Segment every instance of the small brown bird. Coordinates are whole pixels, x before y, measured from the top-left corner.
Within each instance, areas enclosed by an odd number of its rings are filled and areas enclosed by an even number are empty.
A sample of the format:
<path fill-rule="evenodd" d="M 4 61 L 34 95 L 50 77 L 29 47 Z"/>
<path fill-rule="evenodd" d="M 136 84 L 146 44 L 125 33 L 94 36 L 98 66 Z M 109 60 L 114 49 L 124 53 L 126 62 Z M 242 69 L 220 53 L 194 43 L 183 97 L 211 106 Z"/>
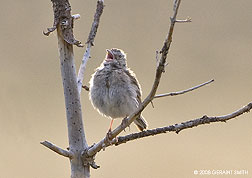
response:
<path fill-rule="evenodd" d="M 101 114 L 111 118 L 110 130 L 111 130 L 113 119 L 118 118 L 124 118 L 128 116 L 134 112 L 137 108 L 141 102 L 141 89 L 139 84 L 136 78 L 134 73 L 127 67 L 126 58 L 126 54 L 120 49 L 113 48 L 107 51 L 105 59 L 100 66 L 97 68 L 90 81 L 90 99 L 93 105 Z M 140 115 L 134 122 L 138 128 L 142 131 L 147 128 L 147 123 L 144 118 Z"/>

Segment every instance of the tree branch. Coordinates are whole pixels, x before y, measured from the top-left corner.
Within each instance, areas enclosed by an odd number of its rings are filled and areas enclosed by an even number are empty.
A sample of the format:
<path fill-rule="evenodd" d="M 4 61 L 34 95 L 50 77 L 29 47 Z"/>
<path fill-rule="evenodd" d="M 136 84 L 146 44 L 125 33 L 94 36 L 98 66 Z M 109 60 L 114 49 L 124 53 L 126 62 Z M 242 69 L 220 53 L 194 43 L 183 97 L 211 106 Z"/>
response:
<path fill-rule="evenodd" d="M 80 14 L 76 14 L 72 15 L 73 20 L 77 20 L 80 19 Z"/>
<path fill-rule="evenodd" d="M 183 94 L 197 89 L 213 82 L 214 82 L 214 79 L 211 80 L 206 82 L 191 88 L 184 90 L 181 91 L 168 93 L 156 95 L 155 96 L 154 98 L 159 98 L 169 96 L 174 96 Z"/>
<path fill-rule="evenodd" d="M 82 62 L 80 66 L 78 74 L 77 83 L 79 93 L 81 93 L 83 78 L 84 80 L 84 73 L 86 66 L 88 59 L 89 61 L 90 55 L 91 47 L 94 46 L 94 39 L 96 35 L 99 24 L 100 18 L 103 12 L 104 4 L 104 0 L 98 0 L 97 2 L 97 6 L 96 11 L 94 16 L 94 20 L 92 24 L 92 25 L 87 42 L 86 41 L 87 46 L 85 52 L 83 56 Z"/>
<path fill-rule="evenodd" d="M 62 33 L 62 37 L 66 43 L 67 42 L 69 44 L 75 45 L 79 47 L 83 47 L 83 46 L 80 41 L 79 41 L 74 38 L 73 31 L 73 26 L 74 20 L 76 17 L 77 16 L 72 17 L 71 14 L 71 7 L 68 1 L 69 0 L 51 0 L 53 4 L 54 16 L 54 20 L 53 27 L 49 28 L 47 28 L 47 32 L 43 32 L 44 35 L 49 36 L 50 33 L 54 31 L 60 26 L 61 28 Z"/>
<path fill-rule="evenodd" d="M 62 156 L 67 157 L 71 159 L 73 156 L 70 152 L 59 147 L 47 141 L 43 141 L 45 142 L 40 142 L 41 144 L 55 152 Z"/>
<path fill-rule="evenodd" d="M 178 133 L 183 130 L 186 129 L 196 127 L 200 125 L 208 124 L 216 122 L 225 122 L 229 120 L 237 117 L 245 113 L 245 112 L 249 112 L 252 108 L 252 102 L 247 105 L 236 111 L 230 114 L 222 116 L 218 116 L 210 117 L 205 115 L 198 119 L 188 121 L 180 123 L 181 124 L 175 124 L 173 125 L 160 128 L 157 128 L 140 132 L 131 134 L 124 136 L 120 136 L 115 139 L 112 140 L 111 144 L 113 144 L 117 146 L 123 143 L 145 137 L 152 136 L 159 134 L 170 132 L 174 132 Z"/>
<path fill-rule="evenodd" d="M 177 18 L 176 22 L 179 23 L 183 23 L 192 22 L 192 19 L 189 17 L 187 17 L 187 18 L 183 20 L 178 20 Z"/>
<path fill-rule="evenodd" d="M 176 22 L 176 18 L 181 0 L 175 0 L 174 3 L 173 11 L 173 15 L 171 18 L 171 22 L 168 34 L 164 42 L 164 44 L 160 53 L 162 54 L 159 64 L 156 70 L 156 74 L 153 86 L 148 96 L 147 97 L 134 113 L 132 114 L 123 122 L 116 128 L 112 131 L 110 135 L 110 139 L 113 139 L 134 121 L 144 109 L 153 99 L 156 93 L 160 80 L 161 76 L 164 71 L 167 55 L 172 41 L 172 37 L 174 26 Z M 86 151 L 87 156 L 91 156 L 94 155 L 102 149 L 109 145 L 110 145 L 110 140 L 106 137 L 99 142 L 90 148 L 89 148 L 87 152 Z"/>

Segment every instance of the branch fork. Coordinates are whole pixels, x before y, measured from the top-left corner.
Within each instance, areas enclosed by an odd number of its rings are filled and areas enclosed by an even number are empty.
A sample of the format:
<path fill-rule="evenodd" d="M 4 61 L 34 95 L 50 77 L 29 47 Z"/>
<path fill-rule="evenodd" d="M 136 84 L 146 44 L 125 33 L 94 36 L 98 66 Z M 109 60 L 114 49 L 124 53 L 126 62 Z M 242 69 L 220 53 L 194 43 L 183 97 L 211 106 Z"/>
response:
<path fill-rule="evenodd" d="M 75 45 L 79 47 L 83 47 L 83 46 L 80 41 L 79 41 L 74 38 L 73 31 L 73 27 L 74 19 L 81 17 L 79 16 L 81 15 L 76 15 L 72 16 L 71 13 L 71 7 L 68 1 L 69 0 L 60 0 L 62 1 L 56 0 L 51 0 L 53 4 L 54 16 L 54 18 L 53 27 L 49 28 L 47 28 L 47 32 L 43 32 L 44 35 L 49 36 L 50 33 L 54 31 L 58 28 L 61 28 L 62 32 L 62 35 L 65 41 L 70 44 Z"/>
<path fill-rule="evenodd" d="M 97 154 L 90 156 L 87 154 L 88 149 L 87 149 L 83 151 L 81 155 L 84 167 L 85 166 L 86 166 L 90 165 L 93 169 L 97 169 L 101 167 L 95 163 L 95 155 Z M 93 147 L 94 143 L 93 145 L 89 147 L 89 148 Z"/>

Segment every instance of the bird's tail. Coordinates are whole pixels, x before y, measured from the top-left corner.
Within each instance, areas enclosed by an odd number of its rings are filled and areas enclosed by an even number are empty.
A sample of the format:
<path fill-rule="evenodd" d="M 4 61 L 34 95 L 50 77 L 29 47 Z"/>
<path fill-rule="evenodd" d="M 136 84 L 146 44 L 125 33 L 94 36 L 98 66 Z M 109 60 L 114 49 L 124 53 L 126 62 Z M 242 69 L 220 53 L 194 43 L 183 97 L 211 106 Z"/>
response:
<path fill-rule="evenodd" d="M 146 120 L 140 115 L 139 117 L 134 120 L 135 125 L 137 126 L 140 131 L 142 131 L 146 129 L 147 129 L 148 125 Z"/>

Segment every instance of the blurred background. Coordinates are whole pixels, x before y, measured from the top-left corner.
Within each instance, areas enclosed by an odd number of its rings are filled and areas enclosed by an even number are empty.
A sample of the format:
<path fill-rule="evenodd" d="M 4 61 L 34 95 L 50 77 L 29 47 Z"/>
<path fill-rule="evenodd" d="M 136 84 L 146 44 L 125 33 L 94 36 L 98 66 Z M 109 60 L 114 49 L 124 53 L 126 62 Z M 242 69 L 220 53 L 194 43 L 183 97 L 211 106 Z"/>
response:
<path fill-rule="evenodd" d="M 70 174 L 69 160 L 54 153 L 40 144 L 41 141 L 47 140 L 63 148 L 68 147 L 67 131 L 63 91 L 60 72 L 56 33 L 52 33 L 49 37 L 43 36 L 42 31 L 52 26 L 53 20 L 52 4 L 49 0 L 43 1 L 14 0 L 4 1 L 0 7 L 1 32 L 0 55 L 0 139 L 1 143 L 0 162 L 1 178 L 69 178 Z M 189 15 L 192 19 L 193 23 L 176 24 L 171 48 L 168 57 L 169 64 L 162 78 L 158 93 L 162 93 L 183 90 L 214 78 L 215 82 L 198 90 L 179 96 L 162 98 L 154 100 L 154 108 L 149 105 L 143 113 L 149 124 L 150 129 L 182 122 L 200 117 L 204 115 L 215 116 L 227 114 L 236 110 L 252 101 L 252 67 L 251 63 L 252 55 L 252 15 L 251 11 L 252 1 L 248 0 L 239 1 L 235 0 L 224 1 L 214 0 L 196 0 L 192 1 L 182 1 L 177 19 L 184 19 Z M 170 177 L 189 178 L 200 177 L 194 174 L 194 170 L 245 170 L 249 173 L 245 175 L 228 175 L 220 177 L 251 177 L 252 173 L 252 113 L 248 113 L 225 123 L 216 123 L 182 131 L 180 134 L 169 133 L 130 142 L 117 147 L 113 146 L 97 154 L 96 163 L 102 167 L 91 172 L 92 177 L 117 178 L 119 173 L 121 178 L 165 178 Z M 145 0 L 105 0 L 106 5 L 91 54 L 92 58 L 88 62 L 84 83 L 88 84 L 91 75 L 105 57 L 105 49 L 115 47 L 123 49 L 127 53 L 129 66 L 135 72 L 143 90 L 143 99 L 147 96 L 153 83 L 156 64 L 155 59 L 155 51 L 160 50 L 167 34 L 173 7 L 172 0 L 161 0 L 157 1 Z M 88 92 L 83 91 L 81 95 L 84 122 L 87 139 L 90 145 L 98 141 L 105 136 L 109 126 L 110 120 L 100 115 L 93 108 L 88 99 Z M 75 23 L 75 38 L 85 43 L 91 26 L 96 6 L 96 0 L 71 0 L 72 14 L 79 13 L 82 18 Z M 77 70 L 85 49 L 75 47 L 75 57 Z M 126 130 L 125 134 L 136 132 L 136 128 L 132 125 L 130 130 Z M 114 128 L 122 121 L 116 120 Z"/>

